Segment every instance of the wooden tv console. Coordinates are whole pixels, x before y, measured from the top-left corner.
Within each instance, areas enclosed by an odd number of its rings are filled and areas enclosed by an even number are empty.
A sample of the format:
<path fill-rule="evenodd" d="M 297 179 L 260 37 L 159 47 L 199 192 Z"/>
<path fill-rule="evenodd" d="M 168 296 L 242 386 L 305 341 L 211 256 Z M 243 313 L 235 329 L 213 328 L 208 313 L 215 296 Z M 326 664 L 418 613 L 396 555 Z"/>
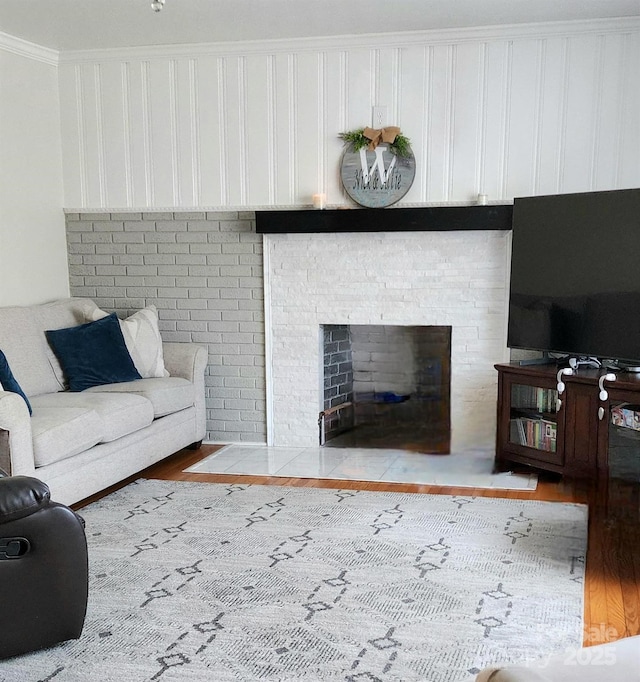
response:
<path fill-rule="evenodd" d="M 496 442 L 496 466 L 507 469 L 512 462 L 569 476 L 592 478 L 599 476 L 621 477 L 640 481 L 640 431 L 633 428 L 633 406 L 637 406 L 640 419 L 640 376 L 624 372 L 616 373 L 616 381 L 604 381 L 606 398 L 600 395 L 599 378 L 606 370 L 579 368 L 573 375 L 561 377 L 565 387 L 562 393 L 558 393 L 558 369 L 555 365 L 523 365 L 511 363 L 495 365 L 498 375 L 497 427 Z M 623 406 L 628 410 L 624 414 L 630 418 L 630 424 L 617 426 L 612 423 L 612 413 L 617 420 Z"/>

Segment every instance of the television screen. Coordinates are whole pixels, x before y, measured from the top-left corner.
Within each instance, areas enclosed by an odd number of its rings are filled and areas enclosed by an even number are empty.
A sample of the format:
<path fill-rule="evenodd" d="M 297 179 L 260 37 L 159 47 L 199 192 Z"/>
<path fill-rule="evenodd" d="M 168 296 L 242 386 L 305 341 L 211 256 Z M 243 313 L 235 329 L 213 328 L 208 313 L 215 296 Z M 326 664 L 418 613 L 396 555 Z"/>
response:
<path fill-rule="evenodd" d="M 508 346 L 603 359 L 618 359 L 639 364 L 640 356 L 640 189 L 607 191 L 518 198 L 514 200 L 512 253 L 508 331 Z"/>

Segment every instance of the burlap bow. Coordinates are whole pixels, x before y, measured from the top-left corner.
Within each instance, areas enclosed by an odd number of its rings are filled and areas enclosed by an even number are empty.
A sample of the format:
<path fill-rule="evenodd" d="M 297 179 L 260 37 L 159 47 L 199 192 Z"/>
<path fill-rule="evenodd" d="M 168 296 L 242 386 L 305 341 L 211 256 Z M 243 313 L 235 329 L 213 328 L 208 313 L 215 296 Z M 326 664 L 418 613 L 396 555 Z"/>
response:
<path fill-rule="evenodd" d="M 380 129 L 375 129 L 367 127 L 363 130 L 364 137 L 370 140 L 368 148 L 370 150 L 374 150 L 381 142 L 391 144 L 395 141 L 396 138 L 401 132 L 400 128 L 392 126 Z"/>

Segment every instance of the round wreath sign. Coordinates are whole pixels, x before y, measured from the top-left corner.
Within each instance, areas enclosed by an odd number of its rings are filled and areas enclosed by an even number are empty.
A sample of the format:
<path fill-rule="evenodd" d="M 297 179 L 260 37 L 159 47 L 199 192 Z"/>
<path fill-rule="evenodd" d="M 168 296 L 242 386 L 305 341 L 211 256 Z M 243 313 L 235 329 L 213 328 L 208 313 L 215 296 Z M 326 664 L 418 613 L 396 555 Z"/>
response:
<path fill-rule="evenodd" d="M 346 145 L 341 162 L 341 180 L 347 194 L 357 203 L 364 207 L 379 208 L 390 206 L 400 200 L 409 190 L 415 177 L 415 159 L 411 149 L 409 139 L 402 135 L 398 127 L 388 127 L 381 129 L 364 128 L 340 134 Z"/>

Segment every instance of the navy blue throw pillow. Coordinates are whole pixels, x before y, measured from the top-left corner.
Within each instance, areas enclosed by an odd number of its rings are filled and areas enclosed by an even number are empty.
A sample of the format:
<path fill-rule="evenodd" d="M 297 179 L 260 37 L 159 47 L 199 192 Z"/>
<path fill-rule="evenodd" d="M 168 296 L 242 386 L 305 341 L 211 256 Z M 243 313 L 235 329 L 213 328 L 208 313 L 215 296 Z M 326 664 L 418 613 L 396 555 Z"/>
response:
<path fill-rule="evenodd" d="M 27 397 L 18 382 L 15 378 L 11 370 L 7 359 L 4 353 L 0 349 L 0 383 L 4 391 L 16 393 L 22 397 L 26 403 L 30 414 L 32 414 L 32 407 Z"/>
<path fill-rule="evenodd" d="M 59 361 L 69 383 L 70 392 L 78 392 L 94 386 L 131 381 L 141 378 L 128 352 L 116 314 L 113 313 L 102 319 L 77 326 L 58 330 L 49 330 L 45 332 L 47 339 Z"/>

